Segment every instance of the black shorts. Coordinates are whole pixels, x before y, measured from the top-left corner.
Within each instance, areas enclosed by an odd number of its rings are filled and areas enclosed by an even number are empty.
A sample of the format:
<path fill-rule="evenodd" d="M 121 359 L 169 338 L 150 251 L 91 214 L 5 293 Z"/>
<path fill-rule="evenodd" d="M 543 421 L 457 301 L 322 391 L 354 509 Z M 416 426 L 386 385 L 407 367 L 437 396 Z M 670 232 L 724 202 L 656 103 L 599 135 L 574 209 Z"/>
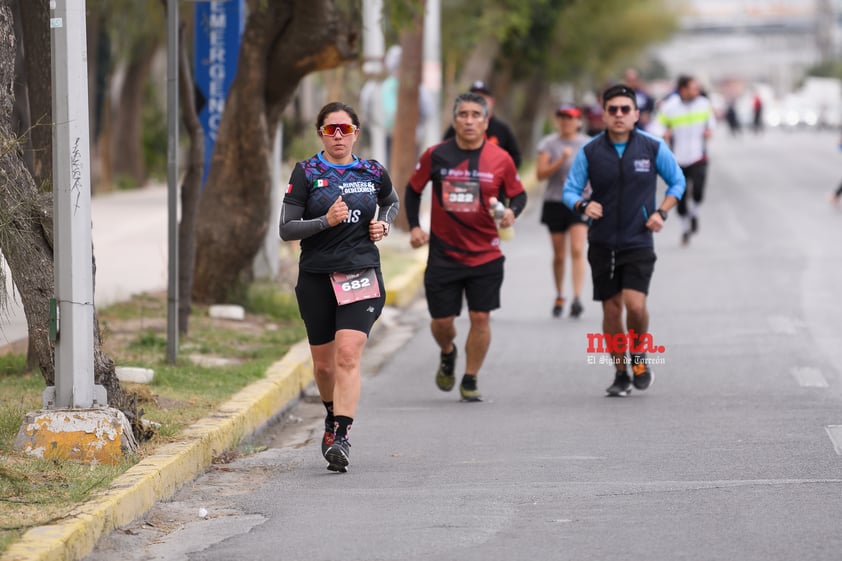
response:
<path fill-rule="evenodd" d="M 437 319 L 460 315 L 464 293 L 469 311 L 491 311 L 500 307 L 500 292 L 504 275 L 504 257 L 482 265 L 473 267 L 466 266 L 458 267 L 426 267 L 424 282 L 428 310 L 432 318 Z"/>
<path fill-rule="evenodd" d="M 588 251 L 588 260 L 591 268 L 594 294 L 594 300 L 601 301 L 608 300 L 623 289 L 632 289 L 647 294 L 654 269 L 656 255 L 653 248 L 640 248 L 614 251 L 600 246 L 590 245 Z"/>
<path fill-rule="evenodd" d="M 544 201 L 541 216 L 540 222 L 546 225 L 551 233 L 564 233 L 572 226 L 578 224 L 588 225 L 588 221 L 587 217 L 578 213 L 574 213 L 564 203 L 555 201 Z"/>
<path fill-rule="evenodd" d="M 374 323 L 380 315 L 385 304 L 386 295 L 382 272 L 378 268 L 376 274 L 380 292 L 380 298 L 363 300 L 340 306 L 338 305 L 329 274 L 308 272 L 300 270 L 295 290 L 301 316 L 304 321 L 309 343 L 313 345 L 321 345 L 334 341 L 336 332 L 341 329 L 349 329 L 362 332 L 368 335 Z"/>

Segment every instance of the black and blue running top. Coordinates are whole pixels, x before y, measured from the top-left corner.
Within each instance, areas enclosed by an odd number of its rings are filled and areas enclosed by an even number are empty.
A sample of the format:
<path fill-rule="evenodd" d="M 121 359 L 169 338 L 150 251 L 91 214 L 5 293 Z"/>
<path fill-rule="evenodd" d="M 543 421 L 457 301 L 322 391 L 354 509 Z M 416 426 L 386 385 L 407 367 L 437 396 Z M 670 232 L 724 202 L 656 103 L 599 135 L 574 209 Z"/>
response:
<path fill-rule="evenodd" d="M 378 161 L 361 159 L 354 155 L 354 162 L 344 165 L 331 164 L 319 153 L 304 161 L 298 162 L 292 172 L 283 203 L 280 228 L 283 240 L 301 239 L 301 251 L 299 266 L 302 270 L 315 273 L 349 272 L 381 265 L 379 251 L 369 234 L 369 223 L 374 218 L 391 223 L 399 207 L 398 198 L 387 171 Z M 342 223 L 329 228 L 325 214 L 340 196 L 349 208 L 349 217 Z"/>

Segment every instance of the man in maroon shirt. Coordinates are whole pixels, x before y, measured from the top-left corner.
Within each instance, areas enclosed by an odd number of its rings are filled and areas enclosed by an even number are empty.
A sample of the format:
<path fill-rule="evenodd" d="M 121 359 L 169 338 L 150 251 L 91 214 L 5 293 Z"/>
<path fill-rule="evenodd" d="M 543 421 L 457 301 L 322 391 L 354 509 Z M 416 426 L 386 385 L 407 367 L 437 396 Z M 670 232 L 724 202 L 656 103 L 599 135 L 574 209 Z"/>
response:
<path fill-rule="evenodd" d="M 455 386 L 456 345 L 455 318 L 461 314 L 463 295 L 467 301 L 470 325 L 465 346 L 466 364 L 459 395 L 466 401 L 482 401 L 477 386 L 477 377 L 491 340 L 490 311 L 499 308 L 504 268 L 497 223 L 492 213 L 493 199 L 509 202 L 498 221 L 501 228 L 510 227 L 525 207 L 527 197 L 511 156 L 502 148 L 486 140 L 490 112 L 485 100 L 480 94 L 469 92 L 456 97 L 453 113 L 455 136 L 427 149 L 422 155 L 406 188 L 405 203 L 412 247 L 417 248 L 429 243 L 429 252 L 424 281 L 432 334 L 442 352 L 435 382 L 442 391 L 449 391 Z M 420 227 L 419 214 L 422 193 L 428 182 L 432 182 L 431 220 L 429 233 Z"/>

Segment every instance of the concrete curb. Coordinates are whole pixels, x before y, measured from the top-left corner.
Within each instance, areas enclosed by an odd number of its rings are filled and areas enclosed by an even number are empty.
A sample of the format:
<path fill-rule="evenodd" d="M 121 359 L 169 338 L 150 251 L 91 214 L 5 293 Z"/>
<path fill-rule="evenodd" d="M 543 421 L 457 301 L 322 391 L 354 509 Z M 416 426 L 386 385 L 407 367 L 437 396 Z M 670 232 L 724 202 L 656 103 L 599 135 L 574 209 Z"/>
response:
<path fill-rule="evenodd" d="M 82 506 L 72 515 L 58 523 L 29 530 L 0 557 L 0 561 L 75 561 L 89 554 L 102 537 L 142 516 L 157 502 L 171 497 L 177 490 L 207 469 L 215 456 L 245 440 L 266 426 L 297 401 L 305 388 L 313 382 L 312 365 L 308 344 L 305 340 L 295 344 L 284 357 L 269 368 L 265 378 L 241 390 L 210 416 L 197 422 L 184 431 L 181 442 L 169 444 L 131 468 L 112 482 L 110 488 Z M 387 305 L 401 307 L 408 305 L 416 296 L 422 283 L 427 251 L 417 251 L 411 267 L 387 283 Z"/>

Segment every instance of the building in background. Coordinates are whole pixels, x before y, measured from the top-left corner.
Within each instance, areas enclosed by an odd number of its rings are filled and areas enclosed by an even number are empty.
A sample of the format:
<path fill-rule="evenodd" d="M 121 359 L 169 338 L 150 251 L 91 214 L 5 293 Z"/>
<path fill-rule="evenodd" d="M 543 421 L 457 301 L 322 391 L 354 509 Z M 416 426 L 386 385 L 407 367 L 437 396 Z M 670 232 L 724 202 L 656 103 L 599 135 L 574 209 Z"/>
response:
<path fill-rule="evenodd" d="M 770 126 L 838 126 L 842 117 L 842 97 L 832 97 L 839 80 L 804 81 L 807 70 L 821 63 L 838 58 L 842 49 L 842 0 L 675 0 L 682 8 L 681 27 L 671 40 L 654 48 L 651 54 L 665 65 L 671 75 L 688 74 L 697 75 L 705 87 L 711 88 L 712 98 L 721 114 L 732 102 L 745 119 L 751 112 L 751 101 L 756 94 L 764 100 L 764 118 Z"/>

